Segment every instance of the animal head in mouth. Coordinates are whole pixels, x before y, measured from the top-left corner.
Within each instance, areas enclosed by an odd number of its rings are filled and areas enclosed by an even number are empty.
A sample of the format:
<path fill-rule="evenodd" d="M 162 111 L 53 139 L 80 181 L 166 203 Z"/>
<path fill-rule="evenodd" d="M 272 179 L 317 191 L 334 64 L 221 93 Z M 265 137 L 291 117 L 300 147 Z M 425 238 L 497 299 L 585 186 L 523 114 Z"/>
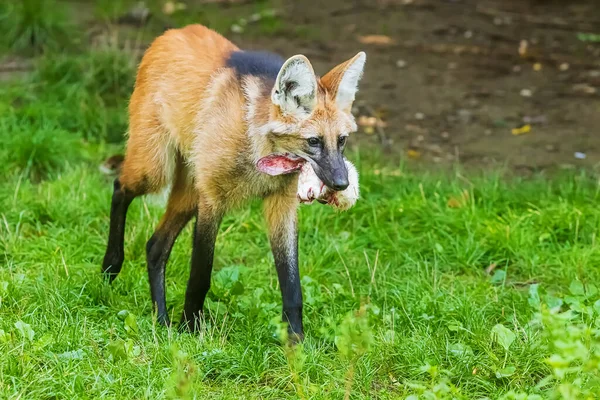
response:
<path fill-rule="evenodd" d="M 258 170 L 273 176 L 300 171 L 298 178 L 298 183 L 297 196 L 300 203 L 311 204 L 315 200 L 323 204 L 328 204 L 339 210 L 346 210 L 350 208 L 355 204 L 359 197 L 359 191 L 358 172 L 352 163 L 347 160 L 343 160 L 348 171 L 349 181 L 349 186 L 345 189 L 341 191 L 334 191 L 327 187 L 320 179 L 315 172 L 311 165 L 302 158 L 288 153 L 284 154 L 272 154 L 262 158 L 258 161 L 257 166 Z"/>
<path fill-rule="evenodd" d="M 302 166 L 298 179 L 298 183 L 297 196 L 300 203 L 310 204 L 315 200 L 320 203 L 329 205 L 338 210 L 343 211 L 349 209 L 355 204 L 359 197 L 359 188 L 358 173 L 354 165 L 349 160 L 344 160 L 348 172 L 349 182 L 349 186 L 345 189 L 341 191 L 335 191 L 327 187 L 317 176 L 310 163 L 307 163 Z"/>

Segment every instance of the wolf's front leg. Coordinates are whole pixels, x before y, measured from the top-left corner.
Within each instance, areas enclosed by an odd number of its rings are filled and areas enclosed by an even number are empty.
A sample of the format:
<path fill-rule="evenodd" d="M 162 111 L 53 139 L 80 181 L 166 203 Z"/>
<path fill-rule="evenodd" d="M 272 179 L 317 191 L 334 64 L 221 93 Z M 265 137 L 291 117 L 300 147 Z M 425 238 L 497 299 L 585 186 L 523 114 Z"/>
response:
<path fill-rule="evenodd" d="M 265 215 L 269 229 L 269 236 L 282 295 L 283 309 L 283 321 L 288 323 L 288 332 L 291 342 L 297 342 L 302 340 L 304 336 L 302 320 L 302 296 L 298 264 L 297 201 L 294 190 L 288 190 L 288 193 L 281 193 L 275 194 L 265 199 Z"/>
<path fill-rule="evenodd" d="M 180 324 L 182 328 L 188 329 L 193 331 L 198 329 L 200 326 L 204 302 L 210 287 L 214 253 L 214 248 L 222 216 L 222 212 L 213 209 L 205 205 L 200 201 L 198 205 L 198 212 L 195 230 L 194 231 L 192 257 L 190 273 L 185 296 L 184 310 Z"/>

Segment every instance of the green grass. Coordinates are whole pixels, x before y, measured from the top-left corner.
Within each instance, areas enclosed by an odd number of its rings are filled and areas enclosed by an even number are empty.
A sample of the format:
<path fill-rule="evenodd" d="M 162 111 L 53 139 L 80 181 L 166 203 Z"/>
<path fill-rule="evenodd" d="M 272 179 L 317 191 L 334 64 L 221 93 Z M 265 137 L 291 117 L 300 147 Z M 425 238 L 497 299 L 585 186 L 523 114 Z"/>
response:
<path fill-rule="evenodd" d="M 8 49 L 26 54 L 34 54 L 49 50 L 63 50 L 76 44 L 81 37 L 81 33 L 72 22 L 67 8 L 53 0 L 6 0 L 0 7 L 0 49 Z"/>
<path fill-rule="evenodd" d="M 593 398 L 599 391 L 600 339 L 599 249 L 595 241 L 600 228 L 599 185 L 594 176 L 581 172 L 527 179 L 506 176 L 501 171 L 436 173 L 419 172 L 391 160 L 379 161 L 365 150 L 348 155 L 360 166 L 362 199 L 347 213 L 337 213 L 320 204 L 300 208 L 300 265 L 304 292 L 306 342 L 294 350 L 280 344 L 280 293 L 258 202 L 226 216 L 218 239 L 212 288 L 206 305 L 208 321 L 200 334 L 183 334 L 156 325 L 152 317 L 145 263 L 145 245 L 160 217 L 163 208 L 150 199 L 136 200 L 129 211 L 126 235 L 126 260 L 122 273 L 111 287 L 100 280 L 100 266 L 107 238 L 111 180 L 98 172 L 98 164 L 119 147 L 115 143 L 126 128 L 126 106 L 134 71 L 128 54 L 114 48 L 94 49 L 77 56 L 47 54 L 27 80 L 1 83 L 0 91 L 0 398 L 223 398 L 348 398 L 475 399 Z M 190 259 L 191 232 L 189 226 L 177 241 L 167 269 L 167 299 L 175 321 L 181 312 Z M 496 266 L 491 275 L 484 272 L 491 264 Z"/>
<path fill-rule="evenodd" d="M 467 398 L 494 397 L 511 389 L 530 392 L 551 370 L 544 361 L 549 355 L 542 330 L 530 324 L 537 309 L 529 304 L 531 283 L 566 302 L 571 282 L 597 283 L 599 251 L 594 243 L 600 220 L 596 182 L 584 176 L 506 182 L 491 174 L 473 180 L 471 185 L 457 179 L 413 174 L 393 177 L 384 168 L 378 176 L 366 162 L 361 163 L 363 198 L 353 210 L 341 215 L 319 205 L 302 208 L 300 241 L 307 339 L 298 384 L 312 398 L 341 398 L 345 390 L 345 377 L 352 362 L 356 362 L 352 388 L 354 398 L 404 396 L 415 391 L 408 383 L 429 381 L 422 367 L 429 364 L 445 370 L 448 378 Z M 144 259 L 145 244 L 160 216 L 161 208 L 147 201 L 136 201 L 129 212 L 125 269 L 111 288 L 101 282 L 99 270 L 107 233 L 111 183 L 92 167 L 77 164 L 39 184 L 15 177 L 1 185 L 3 264 L 0 274 L 0 326 L 7 338 L 0 340 L 0 350 L 8 356 L 0 358 L 0 390 L 10 397 L 40 398 L 109 397 L 159 398 L 174 387 L 173 380 L 188 379 L 197 399 L 209 395 L 225 398 L 294 398 L 292 375 L 272 322 L 280 313 L 279 293 L 258 204 L 235 213 L 225 220 L 217 246 L 215 274 L 208 307 L 211 321 L 200 335 L 180 334 L 153 324 Z M 191 235 L 188 228 L 177 243 L 168 266 L 168 302 L 176 319 L 181 310 L 189 263 Z M 501 324 L 517 335 L 507 352 L 490 338 L 493 326 Z M 344 317 L 368 303 L 362 334 L 353 336 L 354 320 L 343 326 Z M 447 199 L 465 189 L 474 197 L 463 208 L 448 208 Z M 371 343 L 358 359 L 351 362 L 356 340 Z M 26 340 L 14 325 L 22 320 L 36 333 Z M 598 317 L 578 312 L 574 321 L 591 325 Z M 595 292 L 590 298 L 581 295 L 578 302 L 590 306 L 600 297 Z M 483 270 L 493 262 L 499 266 L 491 278 Z M 128 323 L 118 316 L 123 309 L 134 315 Z M 513 366 L 515 371 L 505 379 L 495 376 Z"/>

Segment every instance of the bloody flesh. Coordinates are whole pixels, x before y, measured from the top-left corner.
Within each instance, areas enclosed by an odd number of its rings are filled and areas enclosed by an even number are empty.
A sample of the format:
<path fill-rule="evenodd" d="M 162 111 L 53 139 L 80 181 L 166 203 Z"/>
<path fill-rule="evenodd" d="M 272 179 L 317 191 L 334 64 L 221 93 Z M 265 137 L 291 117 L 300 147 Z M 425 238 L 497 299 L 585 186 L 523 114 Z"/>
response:
<path fill-rule="evenodd" d="M 289 154 L 274 154 L 261 158 L 257 163 L 258 170 L 264 173 L 275 176 L 275 175 L 288 174 L 300 170 L 305 162 L 305 159 Z"/>

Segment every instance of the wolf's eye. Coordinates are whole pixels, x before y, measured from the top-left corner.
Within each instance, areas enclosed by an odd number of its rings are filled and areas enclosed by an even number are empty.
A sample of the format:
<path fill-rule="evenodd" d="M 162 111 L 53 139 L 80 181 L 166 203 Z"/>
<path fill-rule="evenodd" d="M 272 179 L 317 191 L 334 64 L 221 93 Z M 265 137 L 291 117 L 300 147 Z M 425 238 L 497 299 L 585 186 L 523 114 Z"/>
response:
<path fill-rule="evenodd" d="M 320 145 L 321 141 L 319 138 L 315 137 L 312 137 L 307 139 L 308 143 L 311 147 L 316 147 Z"/>
<path fill-rule="evenodd" d="M 341 136 L 338 138 L 338 142 L 339 146 L 344 146 L 346 142 L 347 138 L 347 136 Z"/>

